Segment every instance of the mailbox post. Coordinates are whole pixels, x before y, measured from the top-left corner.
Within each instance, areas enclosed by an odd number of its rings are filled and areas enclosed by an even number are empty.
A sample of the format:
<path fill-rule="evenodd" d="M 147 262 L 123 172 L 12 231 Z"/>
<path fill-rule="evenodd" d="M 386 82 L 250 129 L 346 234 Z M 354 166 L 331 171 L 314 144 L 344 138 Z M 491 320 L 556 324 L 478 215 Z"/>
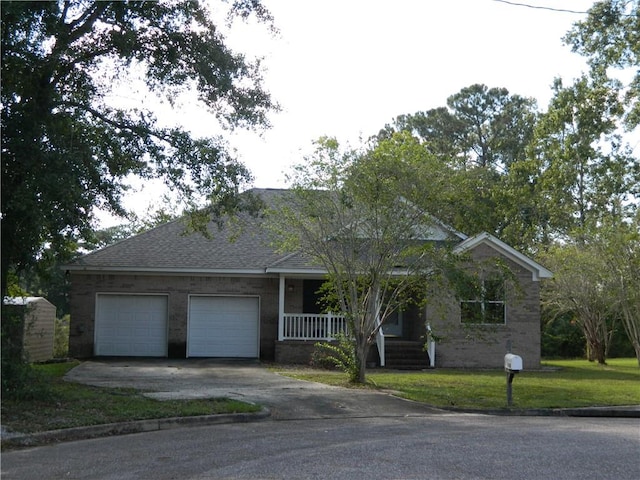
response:
<path fill-rule="evenodd" d="M 506 373 L 506 379 L 507 383 L 506 387 L 507 399 L 507 406 L 512 406 L 512 382 L 515 375 L 523 369 L 523 364 L 522 359 L 520 356 L 509 353 L 507 353 L 504 358 L 504 366 Z"/>

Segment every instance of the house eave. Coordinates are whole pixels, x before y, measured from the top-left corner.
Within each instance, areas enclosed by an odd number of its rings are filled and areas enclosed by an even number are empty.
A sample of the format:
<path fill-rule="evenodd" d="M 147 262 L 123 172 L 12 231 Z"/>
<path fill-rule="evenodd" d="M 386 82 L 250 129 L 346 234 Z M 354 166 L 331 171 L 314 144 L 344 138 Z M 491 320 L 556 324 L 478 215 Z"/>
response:
<path fill-rule="evenodd" d="M 315 276 L 320 275 L 322 276 L 327 275 L 327 271 L 325 269 L 317 268 L 298 268 L 272 267 L 268 267 L 265 271 L 265 273 L 270 274 L 300 275 L 305 276 Z"/>
<path fill-rule="evenodd" d="M 266 273 L 264 269 L 223 269 L 201 268 L 159 268 L 124 266 L 120 267 L 114 266 L 89 266 L 69 265 L 61 267 L 63 270 L 77 274 L 117 274 L 134 275 L 138 274 L 143 275 L 168 275 L 175 276 L 177 275 L 188 276 L 265 276 Z"/>

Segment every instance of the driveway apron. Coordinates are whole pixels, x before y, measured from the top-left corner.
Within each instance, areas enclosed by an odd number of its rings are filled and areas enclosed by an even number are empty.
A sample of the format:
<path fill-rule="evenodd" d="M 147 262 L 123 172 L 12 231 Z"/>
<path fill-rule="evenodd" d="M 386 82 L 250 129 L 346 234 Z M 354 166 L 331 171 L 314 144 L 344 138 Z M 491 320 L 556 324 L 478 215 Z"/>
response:
<path fill-rule="evenodd" d="M 85 362 L 68 372 L 65 380 L 95 386 L 132 388 L 143 391 L 147 396 L 161 400 L 224 397 L 260 404 L 271 410 L 271 418 L 280 420 L 347 417 L 413 416 L 429 415 L 443 411 L 383 393 L 357 389 L 350 389 L 293 379 L 270 371 L 257 360 L 184 359 L 99 359 Z"/>

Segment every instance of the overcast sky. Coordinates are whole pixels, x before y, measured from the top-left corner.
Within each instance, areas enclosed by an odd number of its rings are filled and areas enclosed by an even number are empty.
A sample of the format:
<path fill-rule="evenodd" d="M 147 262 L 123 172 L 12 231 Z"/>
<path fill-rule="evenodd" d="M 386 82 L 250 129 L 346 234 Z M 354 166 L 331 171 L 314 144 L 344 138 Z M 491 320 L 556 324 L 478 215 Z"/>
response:
<path fill-rule="evenodd" d="M 556 76 L 571 80 L 587 69 L 584 59 L 562 44 L 562 38 L 574 22 L 585 18 L 583 14 L 531 8 L 489 0 L 262 0 L 273 15 L 280 34 L 274 38 L 263 25 L 237 22 L 228 34 L 229 45 L 247 55 L 264 57 L 264 85 L 282 107 L 282 112 L 271 116 L 273 128 L 261 134 L 238 132 L 229 138 L 239 157 L 253 172 L 257 187 L 286 187 L 283 172 L 301 160 L 314 139 L 326 134 L 352 144 L 377 132 L 398 115 L 445 106 L 447 97 L 474 83 L 482 83 L 490 87 L 506 87 L 511 93 L 537 98 L 540 108 L 545 108 L 551 96 L 550 86 Z M 170 115 L 199 135 L 215 134 L 215 120 L 200 109 L 183 108 L 181 115 Z M 585 12 L 594 2 L 590 0 L 521 0 L 534 6 Z M 132 198 L 129 205 L 147 205 L 158 193 L 142 192 Z"/>

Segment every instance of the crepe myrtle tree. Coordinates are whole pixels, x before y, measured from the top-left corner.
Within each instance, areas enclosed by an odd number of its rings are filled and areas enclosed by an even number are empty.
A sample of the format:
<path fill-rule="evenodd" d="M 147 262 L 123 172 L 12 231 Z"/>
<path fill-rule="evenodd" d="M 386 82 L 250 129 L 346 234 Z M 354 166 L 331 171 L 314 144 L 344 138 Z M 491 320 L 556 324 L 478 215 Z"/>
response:
<path fill-rule="evenodd" d="M 544 260 L 554 273 L 554 278 L 545 284 L 541 292 L 542 306 L 552 320 L 563 315 L 572 315 L 572 319 L 581 329 L 585 338 L 588 361 L 596 361 L 600 364 L 605 364 L 617 322 L 616 303 L 612 293 L 614 290 L 613 277 L 609 275 L 605 257 L 591 243 L 577 242 L 553 245 L 544 253 Z"/>
<path fill-rule="evenodd" d="M 612 308 L 621 322 L 624 330 L 634 350 L 640 368 L 640 210 L 636 210 L 635 218 L 628 222 L 609 222 L 602 225 L 595 237 L 594 241 L 596 254 L 603 259 L 603 270 L 609 279 L 608 290 L 609 299 L 612 303 Z"/>
<path fill-rule="evenodd" d="M 453 271 L 456 260 L 445 243 L 439 249 L 425 240 L 436 221 L 419 206 L 419 202 L 430 188 L 437 189 L 444 183 L 436 166 L 418 140 L 402 131 L 365 149 L 342 149 L 334 138 L 322 138 L 315 143 L 316 151 L 295 169 L 289 179 L 293 187 L 289 196 L 268 215 L 278 243 L 286 251 L 298 251 L 328 271 L 328 286 L 331 308 L 339 309 L 346 317 L 354 358 L 349 372 L 350 380 L 359 383 L 365 382 L 366 363 L 369 350 L 385 321 L 395 310 L 410 301 L 418 301 L 426 292 L 428 282 L 445 279 Z"/>
<path fill-rule="evenodd" d="M 95 206 L 123 215 L 122 199 L 130 178 L 161 179 L 175 193 L 188 200 L 209 198 L 218 202 L 231 198 L 250 177 L 249 171 L 232 157 L 222 135 L 196 138 L 182 127 L 160 124 L 147 104 L 139 102 L 130 107 L 115 104 L 114 86 L 123 85 L 131 98 L 137 80 L 152 101 L 179 107 L 181 95 L 193 97 L 211 113 L 211 132 L 237 128 L 267 127 L 269 112 L 278 108 L 263 87 L 259 63 L 229 49 L 209 7 L 224 21 L 253 15 L 273 29 L 272 18 L 258 0 L 215 1 L 206 5 L 194 0 L 124 1 L 59 0 L 46 2 L 3 1 L 1 11 L 2 110 L 1 114 L 2 208 L 2 295 L 6 293 L 8 273 L 27 270 L 41 256 L 44 248 L 61 250 L 86 236 L 91 231 Z"/>

